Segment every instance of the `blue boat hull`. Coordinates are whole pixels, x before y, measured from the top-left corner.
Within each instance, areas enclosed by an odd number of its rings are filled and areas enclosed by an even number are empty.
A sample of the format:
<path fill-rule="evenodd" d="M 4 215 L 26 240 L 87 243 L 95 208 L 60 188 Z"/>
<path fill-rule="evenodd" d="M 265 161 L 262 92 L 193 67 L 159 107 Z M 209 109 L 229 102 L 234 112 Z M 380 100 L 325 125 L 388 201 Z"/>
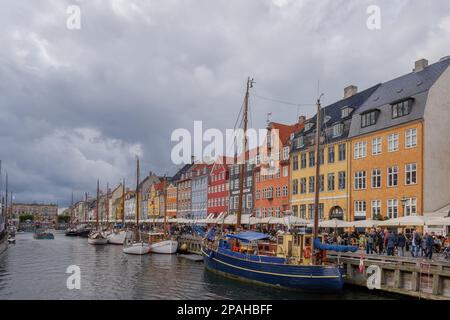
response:
<path fill-rule="evenodd" d="M 208 269 L 231 277 L 263 284 L 268 285 L 297 290 L 327 292 L 338 291 L 342 289 L 344 284 L 344 273 L 342 268 L 335 266 L 289 265 L 291 264 L 278 263 L 260 262 L 253 259 L 244 259 L 229 250 L 213 250 L 203 247 L 202 251 L 205 267 Z M 253 258 L 259 256 L 252 256 Z"/>

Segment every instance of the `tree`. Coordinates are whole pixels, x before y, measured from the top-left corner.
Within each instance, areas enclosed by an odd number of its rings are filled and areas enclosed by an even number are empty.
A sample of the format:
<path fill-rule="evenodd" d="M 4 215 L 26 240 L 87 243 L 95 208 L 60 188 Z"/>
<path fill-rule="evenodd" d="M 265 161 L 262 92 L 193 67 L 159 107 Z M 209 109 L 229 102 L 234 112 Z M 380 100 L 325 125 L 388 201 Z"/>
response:
<path fill-rule="evenodd" d="M 32 220 L 34 220 L 34 216 L 30 214 L 22 214 L 24 215 L 20 215 L 19 218 L 19 222 L 24 222 L 28 220 L 34 221 Z"/>
<path fill-rule="evenodd" d="M 59 215 L 57 218 L 57 222 L 60 223 L 68 223 L 70 220 L 70 216 L 68 215 Z"/>

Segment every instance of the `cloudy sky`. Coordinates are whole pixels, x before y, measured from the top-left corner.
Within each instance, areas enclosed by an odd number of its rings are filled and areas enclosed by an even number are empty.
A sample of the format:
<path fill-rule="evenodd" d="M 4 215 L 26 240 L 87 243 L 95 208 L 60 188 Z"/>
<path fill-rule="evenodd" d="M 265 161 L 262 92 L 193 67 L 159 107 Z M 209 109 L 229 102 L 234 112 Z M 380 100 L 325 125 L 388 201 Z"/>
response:
<path fill-rule="evenodd" d="M 413 0 L 384 1 L 342 0 L 158 0 L 91 0 L 45 1 L 3 0 L 0 7 L 0 156 L 3 166 L 3 182 L 7 170 L 16 201 L 57 202 L 61 207 L 69 204 L 72 188 L 77 199 L 86 191 L 94 192 L 97 177 L 103 186 L 116 184 L 124 177 L 133 182 L 135 154 L 141 155 L 142 176 L 149 171 L 171 175 L 177 168 L 170 160 L 172 130 L 179 128 L 193 129 L 193 120 L 202 120 L 204 128 L 232 128 L 242 103 L 246 78 L 252 75 L 256 82 L 251 99 L 251 123 L 253 127 L 264 127 L 268 111 L 272 113 L 271 120 L 293 124 L 299 114 L 312 115 L 319 85 L 325 105 L 342 97 L 345 85 L 356 84 L 360 90 L 411 71 L 415 60 L 425 56 L 431 63 L 450 53 L 450 2 L 446 0 L 425 1 Z M 368 5 L 378 5 L 381 10 L 381 30 L 371 30 L 366 26 Z M 81 30 L 71 30 L 67 27 L 68 5 L 77 5 L 81 10 Z M 263 100 L 260 96 L 306 105 L 300 107 Z"/>

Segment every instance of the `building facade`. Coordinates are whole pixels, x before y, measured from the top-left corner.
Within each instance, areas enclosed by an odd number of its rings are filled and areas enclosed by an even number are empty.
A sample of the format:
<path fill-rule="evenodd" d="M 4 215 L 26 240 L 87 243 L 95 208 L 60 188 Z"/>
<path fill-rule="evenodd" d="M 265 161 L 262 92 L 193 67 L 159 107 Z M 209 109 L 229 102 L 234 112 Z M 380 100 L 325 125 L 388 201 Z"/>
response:
<path fill-rule="evenodd" d="M 259 148 L 259 152 L 255 162 L 254 174 L 255 186 L 255 192 L 254 196 L 255 202 L 255 217 L 282 217 L 286 212 L 290 210 L 289 195 L 290 174 L 289 157 L 291 140 L 296 132 L 303 128 L 304 117 L 300 117 L 298 123 L 293 125 L 288 125 L 272 122 L 268 124 L 267 131 L 267 136 L 263 145 Z M 264 161 L 266 157 L 269 161 Z"/>
<path fill-rule="evenodd" d="M 208 187 L 208 207 L 207 211 L 208 215 L 213 213 L 215 218 L 220 214 L 228 211 L 229 197 L 229 168 L 226 162 L 226 157 L 220 157 L 213 165 L 209 176 Z"/>
<path fill-rule="evenodd" d="M 353 116 L 350 132 L 351 142 L 351 171 L 352 219 L 365 219 L 381 217 L 394 218 L 411 215 L 422 215 L 427 212 L 431 212 L 450 204 L 450 163 L 448 159 L 450 154 L 450 125 L 450 94 L 448 89 L 450 85 L 450 59 L 447 58 L 429 66 L 426 60 L 417 61 L 413 72 L 382 84 Z"/>
<path fill-rule="evenodd" d="M 54 204 L 41 204 L 33 203 L 29 204 L 23 203 L 12 203 L 12 211 L 13 219 L 18 219 L 22 215 L 32 215 L 35 221 L 56 221 L 58 210 L 58 205 Z"/>
<path fill-rule="evenodd" d="M 201 164 L 194 164 L 191 170 L 192 175 L 191 190 L 191 197 L 192 201 L 191 210 L 191 218 L 196 219 L 202 219 L 207 217 L 208 186 L 208 182 L 211 169 L 213 165 Z"/>
<path fill-rule="evenodd" d="M 189 165 L 185 171 L 180 175 L 180 179 L 177 182 L 177 218 L 186 218 L 191 216 L 192 196 L 192 185 L 191 187 L 192 179 L 192 169 L 191 171 L 193 165 Z"/>
<path fill-rule="evenodd" d="M 322 128 L 321 143 L 318 160 L 316 157 L 316 116 L 306 121 L 303 129 L 294 137 L 291 149 L 291 159 L 290 164 L 291 172 L 290 187 L 291 207 L 293 215 L 306 219 L 314 219 L 314 200 L 316 184 L 315 178 L 316 172 L 316 161 L 320 161 L 320 178 L 319 219 L 335 219 L 348 220 L 352 217 L 349 213 L 350 190 L 349 186 L 350 156 L 348 134 L 353 113 L 367 100 L 377 87 L 373 87 L 358 93 L 356 86 L 350 86 L 344 89 L 344 99 L 325 107 L 321 109 Z"/>

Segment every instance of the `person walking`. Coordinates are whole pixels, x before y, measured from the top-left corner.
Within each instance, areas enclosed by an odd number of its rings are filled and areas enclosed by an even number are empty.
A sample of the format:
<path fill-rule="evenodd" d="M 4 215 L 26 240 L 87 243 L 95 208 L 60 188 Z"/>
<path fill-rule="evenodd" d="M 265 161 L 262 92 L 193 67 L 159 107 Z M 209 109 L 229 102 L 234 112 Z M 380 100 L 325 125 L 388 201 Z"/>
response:
<path fill-rule="evenodd" d="M 427 244 L 426 239 L 427 241 L 428 234 L 426 233 L 422 238 L 420 248 L 421 246 L 421 254 L 420 254 L 422 257 L 427 256 Z"/>
<path fill-rule="evenodd" d="M 434 241 L 431 235 L 427 234 L 426 233 L 426 238 L 425 242 L 426 246 L 426 257 L 432 260 L 433 249 L 434 245 Z"/>
<path fill-rule="evenodd" d="M 397 241 L 398 255 L 402 257 L 404 257 L 404 251 L 406 243 L 406 239 L 402 232 L 400 232 L 398 236 Z"/>
<path fill-rule="evenodd" d="M 367 236 L 366 254 L 373 254 L 374 236 L 373 232 L 369 232 Z"/>
<path fill-rule="evenodd" d="M 378 250 L 378 254 L 381 255 L 383 254 L 383 248 L 384 250 L 383 243 L 384 239 L 383 238 L 383 234 L 381 230 L 380 230 L 378 234 L 377 233 Z"/>
<path fill-rule="evenodd" d="M 421 237 L 418 231 L 414 231 L 413 236 L 412 242 L 413 246 L 413 248 L 412 252 L 414 257 L 419 257 L 420 248 L 421 246 Z"/>
<path fill-rule="evenodd" d="M 394 252 L 396 243 L 396 237 L 394 233 L 389 231 L 386 236 L 385 242 L 387 246 L 387 255 L 390 256 L 394 256 Z"/>

